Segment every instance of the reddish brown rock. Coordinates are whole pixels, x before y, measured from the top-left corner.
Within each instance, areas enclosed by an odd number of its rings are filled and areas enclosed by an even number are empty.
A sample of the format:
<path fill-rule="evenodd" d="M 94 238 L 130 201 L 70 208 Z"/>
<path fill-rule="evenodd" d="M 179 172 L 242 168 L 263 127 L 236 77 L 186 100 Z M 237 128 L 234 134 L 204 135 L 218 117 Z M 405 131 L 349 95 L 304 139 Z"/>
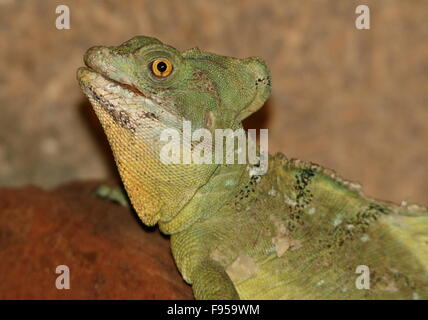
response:
<path fill-rule="evenodd" d="M 191 288 L 182 280 L 171 256 L 168 238 L 160 234 L 158 230 L 143 227 L 134 213 L 123 207 L 93 196 L 92 192 L 99 183 L 94 182 L 68 184 L 49 192 L 32 186 L 18 189 L 4 188 L 0 190 L 0 299 L 192 299 Z M 55 281 L 58 276 L 55 272 L 57 265 L 67 265 L 70 269 L 70 290 L 58 290 L 55 285 Z"/>

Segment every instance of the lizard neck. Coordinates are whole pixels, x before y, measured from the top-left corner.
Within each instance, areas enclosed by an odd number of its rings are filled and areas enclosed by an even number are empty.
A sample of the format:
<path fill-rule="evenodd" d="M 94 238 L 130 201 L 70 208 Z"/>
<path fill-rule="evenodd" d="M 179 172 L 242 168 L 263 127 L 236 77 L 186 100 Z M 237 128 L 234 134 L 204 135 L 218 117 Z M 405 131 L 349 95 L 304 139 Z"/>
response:
<path fill-rule="evenodd" d="M 166 234 L 175 234 L 188 228 L 196 222 L 211 216 L 215 214 L 220 209 L 235 196 L 238 191 L 249 181 L 250 177 L 247 170 L 247 165 L 236 164 L 230 165 L 219 165 L 205 185 L 201 186 L 196 192 L 190 201 L 173 217 L 167 220 L 160 219 L 158 223 L 161 231 Z"/>

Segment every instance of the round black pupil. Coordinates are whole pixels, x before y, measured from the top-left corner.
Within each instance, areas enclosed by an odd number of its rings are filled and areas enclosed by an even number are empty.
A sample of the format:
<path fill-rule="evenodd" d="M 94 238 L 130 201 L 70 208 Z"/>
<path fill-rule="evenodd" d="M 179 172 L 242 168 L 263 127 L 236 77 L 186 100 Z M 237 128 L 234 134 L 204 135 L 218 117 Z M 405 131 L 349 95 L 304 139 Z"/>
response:
<path fill-rule="evenodd" d="M 158 71 L 162 73 L 166 71 L 167 67 L 167 64 L 164 62 L 159 62 L 156 67 L 157 67 Z"/>

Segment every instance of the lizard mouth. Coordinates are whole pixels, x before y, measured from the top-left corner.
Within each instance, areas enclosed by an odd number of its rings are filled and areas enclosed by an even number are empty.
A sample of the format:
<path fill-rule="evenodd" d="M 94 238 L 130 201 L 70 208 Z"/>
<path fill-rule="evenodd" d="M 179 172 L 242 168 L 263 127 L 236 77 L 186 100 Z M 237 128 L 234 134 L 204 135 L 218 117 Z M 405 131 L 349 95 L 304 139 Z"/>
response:
<path fill-rule="evenodd" d="M 143 119 L 155 121 L 159 119 L 158 115 L 161 111 L 160 106 L 147 97 L 141 91 L 130 85 L 121 83 L 108 78 L 104 75 L 91 68 L 85 67 L 80 67 L 77 72 L 77 79 L 83 91 L 90 101 L 98 117 L 102 121 L 103 113 L 106 112 L 113 118 L 116 123 L 134 133 L 139 126 L 143 126 Z"/>
<path fill-rule="evenodd" d="M 160 101 L 149 98 L 142 92 L 133 86 L 116 81 L 111 79 L 94 69 L 87 67 L 80 67 L 77 72 L 77 79 L 83 91 L 90 101 L 98 117 L 103 122 L 101 118 L 104 112 L 108 113 L 114 120 L 118 124 L 134 133 L 145 128 L 161 129 L 166 128 L 175 128 L 180 126 L 180 118 L 176 112 Z"/>
<path fill-rule="evenodd" d="M 109 96 L 121 96 L 130 98 L 132 97 L 139 96 L 144 98 L 149 99 L 146 94 L 145 94 L 134 86 L 116 81 L 93 69 L 89 67 L 80 67 L 77 72 L 77 79 L 79 83 L 85 94 L 93 96 L 97 100 L 101 100 L 105 99 Z"/>
<path fill-rule="evenodd" d="M 145 112 L 153 115 L 160 112 L 162 109 L 160 105 L 156 103 L 140 90 L 131 85 L 122 83 L 109 78 L 103 74 L 89 67 L 80 67 L 77 72 L 77 79 L 83 91 L 94 106 L 99 105 L 114 117 L 119 113 Z"/>

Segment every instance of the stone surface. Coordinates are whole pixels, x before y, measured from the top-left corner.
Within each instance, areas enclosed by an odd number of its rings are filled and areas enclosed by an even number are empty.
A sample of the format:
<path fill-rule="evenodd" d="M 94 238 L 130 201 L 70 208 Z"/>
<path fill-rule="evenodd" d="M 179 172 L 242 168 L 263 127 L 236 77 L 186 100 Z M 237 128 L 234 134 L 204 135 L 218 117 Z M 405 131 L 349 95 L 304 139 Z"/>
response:
<path fill-rule="evenodd" d="M 182 280 L 171 256 L 168 238 L 161 235 L 157 229 L 149 229 L 142 226 L 135 214 L 123 207 L 93 196 L 92 192 L 99 182 L 87 183 L 78 182 L 64 185 L 52 191 L 46 191 L 33 186 L 16 189 L 10 188 L 0 188 L 0 300 L 5 299 L 193 299 L 191 288 Z M 58 290 L 55 285 L 56 279 L 59 275 L 55 272 L 57 265 L 67 265 L 70 270 L 70 290 Z"/>
<path fill-rule="evenodd" d="M 75 71 L 82 63 L 82 55 L 88 47 L 99 44 L 118 44 L 137 34 L 154 36 L 180 49 L 197 46 L 220 54 L 242 57 L 258 55 L 266 59 L 272 70 L 273 95 L 264 108 L 247 121 L 247 127 L 269 128 L 271 152 L 282 151 L 290 157 L 296 157 L 334 169 L 343 177 L 363 184 L 365 192 L 372 197 L 428 205 L 428 147 L 428 18 L 428 0 L 374 0 L 361 1 L 299 0 L 195 1 L 167 0 L 117 1 L 61 1 L 71 9 L 71 30 L 55 29 L 55 11 L 58 1 L 0 0 L 0 185 L 15 186 L 29 183 L 50 187 L 66 181 L 92 178 L 117 177 L 111 154 L 99 124 L 75 81 Z M 360 31 L 355 28 L 355 9 L 358 4 L 368 4 L 371 9 L 371 30 Z"/>

